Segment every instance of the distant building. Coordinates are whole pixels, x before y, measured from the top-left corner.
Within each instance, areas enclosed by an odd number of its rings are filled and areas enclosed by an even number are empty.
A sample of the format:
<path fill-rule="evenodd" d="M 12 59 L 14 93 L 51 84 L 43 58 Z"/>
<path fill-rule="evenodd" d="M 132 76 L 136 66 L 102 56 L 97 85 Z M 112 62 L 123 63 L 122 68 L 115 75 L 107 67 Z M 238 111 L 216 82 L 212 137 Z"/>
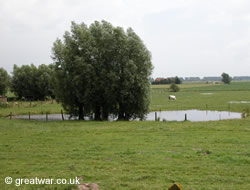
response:
<path fill-rule="evenodd" d="M 156 78 L 155 81 L 157 82 L 161 82 L 159 81 L 166 79 L 164 78 Z"/>
<path fill-rule="evenodd" d="M 221 77 L 212 76 L 210 77 L 205 77 L 204 76 L 203 81 L 221 81 Z"/>
<path fill-rule="evenodd" d="M 234 79 L 232 80 L 250 80 L 250 76 L 236 76 L 232 78 Z"/>
<path fill-rule="evenodd" d="M 185 77 L 185 81 L 200 81 L 201 80 L 200 77 Z"/>

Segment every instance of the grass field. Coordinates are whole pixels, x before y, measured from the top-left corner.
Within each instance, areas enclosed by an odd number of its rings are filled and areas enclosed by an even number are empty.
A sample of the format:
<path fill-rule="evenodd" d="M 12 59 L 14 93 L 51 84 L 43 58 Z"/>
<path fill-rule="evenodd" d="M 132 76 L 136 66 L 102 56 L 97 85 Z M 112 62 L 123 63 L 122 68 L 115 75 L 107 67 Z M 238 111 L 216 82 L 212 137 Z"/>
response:
<path fill-rule="evenodd" d="M 222 110 L 229 111 L 227 110 L 233 111 L 242 112 L 247 109 L 250 109 L 250 103 L 242 104 L 243 103 L 233 104 L 229 104 L 229 102 L 234 101 L 250 101 L 250 82 L 235 82 L 229 85 L 219 84 L 189 83 L 185 83 L 180 85 L 181 91 L 179 92 L 169 92 L 169 85 L 156 85 L 152 86 L 152 97 L 151 110 L 155 111 L 156 110 L 177 110 L 198 109 L 205 110 L 203 109 L 214 110 Z M 167 97 L 171 94 L 176 95 L 177 101 L 169 101 Z"/>
<path fill-rule="evenodd" d="M 147 121 L 139 122 L 129 122 L 59 121 L 53 122 L 12 120 L 2 117 L 0 121 L 0 189 L 55 189 L 59 190 L 72 189 L 72 185 L 22 185 L 17 187 L 13 185 L 5 185 L 4 180 L 8 175 L 14 179 L 19 178 L 64 178 L 71 179 L 77 176 L 83 176 L 82 182 L 99 184 L 101 190 L 164 190 L 175 181 L 180 183 L 185 190 L 250 190 L 250 117 L 244 119 L 207 122 L 151 122 Z M 181 84 L 181 92 L 175 93 L 177 101 L 168 101 L 168 95 L 173 93 L 168 91 L 169 85 L 152 86 L 152 110 L 201 109 L 206 109 L 206 103 L 211 110 L 222 110 L 243 111 L 250 108 L 250 104 L 228 104 L 229 101 L 250 101 L 250 82 L 240 82 L 229 85 L 214 84 Z M 0 108 L 0 115 L 5 116 L 11 112 L 18 114 L 35 113 L 59 113 L 62 107 L 54 102 L 42 102 L 19 102 L 18 106 L 13 103 L 7 108 Z"/>
<path fill-rule="evenodd" d="M 103 189 L 121 189 L 164 190 L 175 181 L 180 183 L 185 190 L 199 189 L 214 190 L 250 190 L 250 148 L 249 143 L 250 125 L 250 119 L 208 122 L 91 122 L 66 121 L 62 122 L 22 121 L 1 119 L 0 124 L 0 180 L 0 189 L 13 189 L 15 185 L 5 185 L 3 179 L 7 176 L 15 178 L 32 178 L 36 177 L 43 178 L 73 178 L 77 176 L 83 176 L 83 182 L 96 183 Z M 23 185 L 18 188 L 27 189 L 34 188 L 65 189 L 69 186 L 35 186 Z"/>

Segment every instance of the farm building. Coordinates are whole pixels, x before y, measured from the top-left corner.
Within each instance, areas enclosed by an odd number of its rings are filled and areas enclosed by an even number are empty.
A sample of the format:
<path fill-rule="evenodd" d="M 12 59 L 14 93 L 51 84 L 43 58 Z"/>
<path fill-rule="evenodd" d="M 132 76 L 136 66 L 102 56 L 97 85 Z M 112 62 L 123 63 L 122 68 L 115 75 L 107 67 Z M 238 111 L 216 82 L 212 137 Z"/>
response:
<path fill-rule="evenodd" d="M 0 103 L 7 103 L 7 96 L 1 96 L 0 94 Z"/>

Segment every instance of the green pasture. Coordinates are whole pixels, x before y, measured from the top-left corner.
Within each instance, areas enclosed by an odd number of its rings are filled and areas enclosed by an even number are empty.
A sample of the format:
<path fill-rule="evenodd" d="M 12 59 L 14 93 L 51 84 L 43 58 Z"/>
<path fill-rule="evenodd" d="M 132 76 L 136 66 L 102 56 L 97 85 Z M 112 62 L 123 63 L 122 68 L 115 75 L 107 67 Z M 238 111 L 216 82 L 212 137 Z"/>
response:
<path fill-rule="evenodd" d="M 204 109 L 213 110 L 218 110 L 233 111 L 242 112 L 247 109 L 250 109 L 250 103 L 229 103 L 232 101 L 250 101 L 250 82 L 235 82 L 229 85 L 222 84 L 189 83 L 180 84 L 181 92 L 169 92 L 169 85 L 152 85 L 152 95 L 151 110 L 178 110 L 197 109 L 206 110 Z M 176 95 L 177 101 L 169 101 L 167 96 L 171 95 Z"/>
<path fill-rule="evenodd" d="M 165 190 L 174 182 L 180 183 L 185 190 L 250 190 L 250 148 L 249 144 L 250 126 L 250 118 L 245 119 L 210 122 L 111 122 L 61 121 L 53 122 L 31 121 L 0 119 L 0 189 L 72 189 L 70 185 L 22 185 L 18 187 L 14 185 L 5 185 L 4 180 L 7 175 L 14 179 L 19 178 L 64 178 L 71 179 L 77 176 L 83 176 L 82 182 L 99 184 L 101 190 Z"/>

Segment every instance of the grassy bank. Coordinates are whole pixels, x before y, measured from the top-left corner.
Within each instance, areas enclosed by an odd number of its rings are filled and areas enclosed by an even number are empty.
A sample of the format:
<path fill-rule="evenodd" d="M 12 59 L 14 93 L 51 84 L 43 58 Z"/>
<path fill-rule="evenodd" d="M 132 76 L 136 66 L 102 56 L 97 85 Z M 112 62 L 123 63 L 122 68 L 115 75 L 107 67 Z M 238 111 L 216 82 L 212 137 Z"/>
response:
<path fill-rule="evenodd" d="M 4 185 L 4 177 L 9 176 L 16 178 L 32 178 L 36 177 L 45 178 L 73 178 L 77 176 L 83 176 L 83 181 L 96 183 L 104 190 L 120 189 L 164 190 L 175 181 L 179 182 L 185 190 L 199 189 L 210 190 L 250 190 L 250 153 L 249 139 L 250 129 L 250 118 L 247 119 L 210 122 L 96 122 L 81 122 L 75 121 L 51 122 L 11 120 L 0 119 L 0 189 L 14 189 L 15 185 Z M 38 186 L 23 185 L 18 187 L 22 189 L 38 188 Z M 48 184 L 48 189 L 53 189 Z M 63 190 L 67 186 L 61 186 Z"/>
<path fill-rule="evenodd" d="M 6 105 L 0 107 L 0 117 L 4 117 L 8 116 L 11 111 L 13 115 L 27 115 L 30 111 L 30 114 L 45 114 L 46 112 L 49 113 L 60 113 L 62 106 L 55 101 L 56 100 L 52 101 L 51 100 L 49 101 L 33 101 L 31 102 L 23 101 L 9 102 L 7 107 Z"/>

